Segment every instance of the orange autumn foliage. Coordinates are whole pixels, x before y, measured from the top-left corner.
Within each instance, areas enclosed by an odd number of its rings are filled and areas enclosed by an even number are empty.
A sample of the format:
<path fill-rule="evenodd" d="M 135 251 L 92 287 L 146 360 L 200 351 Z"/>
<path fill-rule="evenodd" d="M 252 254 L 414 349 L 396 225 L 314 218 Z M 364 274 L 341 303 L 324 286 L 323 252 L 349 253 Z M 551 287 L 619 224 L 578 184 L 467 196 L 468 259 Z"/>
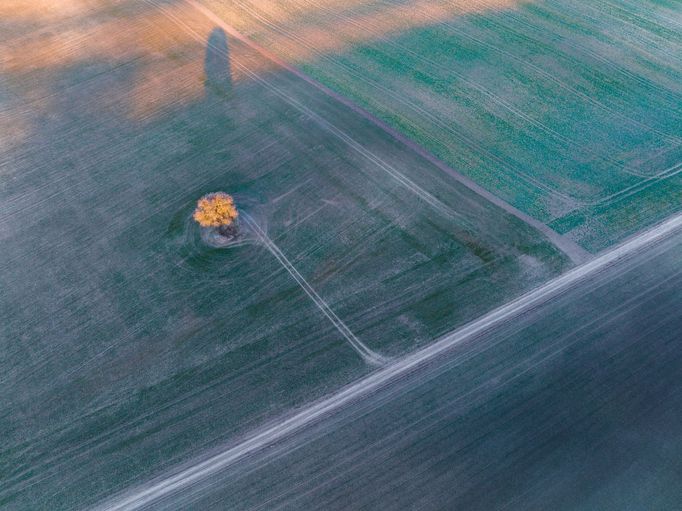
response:
<path fill-rule="evenodd" d="M 239 214 L 234 203 L 233 199 L 229 194 L 222 192 L 208 194 L 199 200 L 193 215 L 194 220 L 198 222 L 203 227 L 212 227 L 229 226 L 235 221 Z"/>

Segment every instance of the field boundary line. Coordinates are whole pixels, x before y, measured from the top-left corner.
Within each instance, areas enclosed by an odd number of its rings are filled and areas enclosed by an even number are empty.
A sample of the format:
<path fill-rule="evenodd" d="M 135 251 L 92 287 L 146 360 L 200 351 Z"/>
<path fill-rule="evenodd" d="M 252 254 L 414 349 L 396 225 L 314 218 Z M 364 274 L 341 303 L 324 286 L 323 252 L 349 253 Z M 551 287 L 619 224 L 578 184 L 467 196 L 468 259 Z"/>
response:
<path fill-rule="evenodd" d="M 313 86 L 321 92 L 342 104 L 365 119 L 378 127 L 399 142 L 476 194 L 532 227 L 546 237 L 552 244 L 566 255 L 576 264 L 581 264 L 594 256 L 568 237 L 560 234 L 544 223 L 523 212 L 481 186 L 471 179 L 452 168 L 425 148 L 402 134 L 377 117 L 348 98 L 344 97 L 280 58 L 265 48 L 251 40 L 226 22 L 219 16 L 196 0 L 182 0 L 224 30 L 227 34 L 253 49 L 278 66 Z"/>
<path fill-rule="evenodd" d="M 158 478 L 129 492 L 114 497 L 96 507 L 97 511 L 130 511 L 142 508 L 160 499 L 174 494 L 213 475 L 246 457 L 264 449 L 294 434 L 336 412 L 343 407 L 387 386 L 397 379 L 415 373 L 439 357 L 445 356 L 456 346 L 517 317 L 528 310 L 539 306 L 571 287 L 610 267 L 616 263 L 665 239 L 682 228 L 682 212 L 602 253 L 591 260 L 492 311 L 425 347 L 403 357 L 311 405 L 280 422 L 257 430 L 237 444 L 179 471 L 172 475 Z"/>

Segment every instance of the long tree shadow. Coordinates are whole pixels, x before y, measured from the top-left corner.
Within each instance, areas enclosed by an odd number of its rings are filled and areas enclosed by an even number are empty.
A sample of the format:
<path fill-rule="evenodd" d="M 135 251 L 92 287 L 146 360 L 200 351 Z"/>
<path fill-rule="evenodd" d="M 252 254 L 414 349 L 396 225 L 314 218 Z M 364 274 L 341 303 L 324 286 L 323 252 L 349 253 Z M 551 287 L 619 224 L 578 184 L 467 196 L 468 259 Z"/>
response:
<path fill-rule="evenodd" d="M 225 98 L 230 97 L 233 91 L 233 87 L 230 58 L 230 51 L 227 37 L 223 29 L 217 27 L 212 30 L 207 41 L 204 63 L 205 75 L 205 91 L 207 96 L 221 96 Z"/>

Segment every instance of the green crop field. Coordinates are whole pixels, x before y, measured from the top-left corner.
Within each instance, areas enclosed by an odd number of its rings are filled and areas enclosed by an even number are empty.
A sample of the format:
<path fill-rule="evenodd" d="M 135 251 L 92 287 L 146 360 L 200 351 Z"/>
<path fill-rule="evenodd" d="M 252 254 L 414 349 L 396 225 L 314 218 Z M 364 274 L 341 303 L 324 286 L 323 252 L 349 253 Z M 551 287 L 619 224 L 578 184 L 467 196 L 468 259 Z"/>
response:
<path fill-rule="evenodd" d="M 408 4 L 398 1 L 288 0 L 278 10 L 265 0 L 207 1 L 213 10 L 258 41 L 329 86 L 356 101 L 495 194 L 595 253 L 676 211 L 682 201 L 682 40 L 680 36 L 680 2 L 616 1 L 605 2 L 496 0 L 471 2 L 425 1 Z"/>
<path fill-rule="evenodd" d="M 81 509 L 230 442 L 428 344 L 584 261 L 593 253 L 679 210 L 682 184 L 682 79 L 679 2 L 613 2 L 599 6 L 574 2 L 417 2 L 214 0 L 67 0 L 44 3 L 19 0 L 0 7 L 0 380 L 0 509 Z M 211 241 L 191 217 L 198 198 L 216 190 L 232 194 L 240 211 L 240 241 L 224 247 Z"/>

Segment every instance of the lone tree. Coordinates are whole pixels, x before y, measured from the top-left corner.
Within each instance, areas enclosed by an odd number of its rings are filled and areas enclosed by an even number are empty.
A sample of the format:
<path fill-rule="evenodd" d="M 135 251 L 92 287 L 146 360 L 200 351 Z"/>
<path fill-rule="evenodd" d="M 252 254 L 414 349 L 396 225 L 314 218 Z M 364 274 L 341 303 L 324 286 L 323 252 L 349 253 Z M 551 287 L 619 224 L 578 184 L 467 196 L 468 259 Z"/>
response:
<path fill-rule="evenodd" d="M 229 194 L 222 192 L 207 194 L 199 200 L 193 215 L 194 220 L 203 227 L 215 227 L 220 235 L 229 237 L 237 235 L 237 228 L 236 221 L 239 214 L 232 198 Z"/>

